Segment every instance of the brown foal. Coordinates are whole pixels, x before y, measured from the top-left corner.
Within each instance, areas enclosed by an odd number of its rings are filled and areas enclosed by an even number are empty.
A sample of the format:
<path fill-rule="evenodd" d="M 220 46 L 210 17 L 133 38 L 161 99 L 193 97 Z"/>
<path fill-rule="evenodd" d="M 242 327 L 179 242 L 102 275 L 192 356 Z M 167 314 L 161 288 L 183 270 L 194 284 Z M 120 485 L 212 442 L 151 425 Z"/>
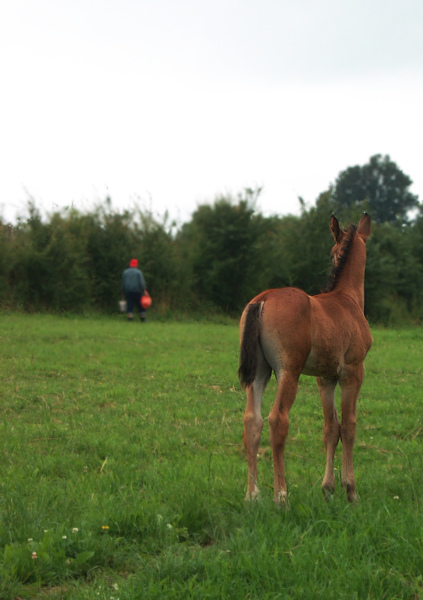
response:
<path fill-rule="evenodd" d="M 333 493 L 335 484 L 334 471 L 334 456 L 338 441 L 342 439 L 342 484 L 351 503 L 357 499 L 353 463 L 353 448 L 356 425 L 356 404 L 364 373 L 363 362 L 372 342 L 369 326 L 364 315 L 364 280 L 366 257 L 366 242 L 371 232 L 371 218 L 365 213 L 357 226 L 353 225 L 345 230 L 341 229 L 336 218 L 332 216 L 330 226 L 335 242 L 331 254 L 333 267 L 328 290 L 311 297 L 303 291 L 290 287 L 264 291 L 249 302 L 242 315 L 240 325 L 241 340 L 239 378 L 247 394 L 247 403 L 244 415 L 244 441 L 248 463 L 248 478 L 247 499 L 254 499 L 259 493 L 257 482 L 257 456 L 263 424 L 261 410 L 263 393 L 273 370 L 278 382 L 276 398 L 268 418 L 273 459 L 274 481 L 274 500 L 279 503 L 286 500 L 287 492 L 284 463 L 284 452 L 289 424 L 289 412 L 295 400 L 300 374 L 316 376 L 324 414 L 323 439 L 326 451 L 326 468 L 321 488 L 325 494 Z M 338 382 L 341 388 L 342 422 L 339 422 L 335 406 L 335 389 Z"/>

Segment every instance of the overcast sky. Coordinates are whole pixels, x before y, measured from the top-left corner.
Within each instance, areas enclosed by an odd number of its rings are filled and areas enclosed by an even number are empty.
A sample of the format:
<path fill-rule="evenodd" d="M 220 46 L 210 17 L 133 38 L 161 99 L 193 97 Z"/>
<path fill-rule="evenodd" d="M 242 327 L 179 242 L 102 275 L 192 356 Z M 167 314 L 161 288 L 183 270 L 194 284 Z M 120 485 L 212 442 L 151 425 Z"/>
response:
<path fill-rule="evenodd" d="M 27 199 L 32 196 L 38 207 L 48 213 L 70 205 L 85 211 L 110 194 L 115 209 L 132 208 L 135 202 L 161 214 L 167 209 L 172 217 L 186 221 L 199 204 L 213 201 L 218 194 L 237 194 L 247 187 L 264 187 L 258 208 L 266 215 L 298 212 L 298 195 L 311 205 L 346 167 L 366 163 L 373 154 L 387 154 L 415 182 L 410 190 L 423 199 L 423 0 L 0 0 L 0 56 L 1 78 L 0 109 L 0 213 L 6 221 L 26 214 Z"/>

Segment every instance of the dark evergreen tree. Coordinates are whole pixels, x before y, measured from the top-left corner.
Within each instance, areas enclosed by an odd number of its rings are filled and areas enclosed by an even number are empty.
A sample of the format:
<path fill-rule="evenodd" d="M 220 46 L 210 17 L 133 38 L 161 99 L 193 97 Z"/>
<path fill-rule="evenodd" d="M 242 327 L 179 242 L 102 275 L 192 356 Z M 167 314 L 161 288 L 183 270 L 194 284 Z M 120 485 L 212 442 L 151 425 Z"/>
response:
<path fill-rule="evenodd" d="M 379 154 L 370 158 L 369 163 L 362 166 L 352 166 L 339 174 L 333 189 L 333 197 L 335 208 L 341 217 L 360 207 L 361 212 L 368 211 L 374 223 L 407 223 L 409 211 L 419 206 L 418 197 L 410 192 L 409 188 L 412 184 L 410 177 L 403 173 L 388 155 L 384 156 Z"/>

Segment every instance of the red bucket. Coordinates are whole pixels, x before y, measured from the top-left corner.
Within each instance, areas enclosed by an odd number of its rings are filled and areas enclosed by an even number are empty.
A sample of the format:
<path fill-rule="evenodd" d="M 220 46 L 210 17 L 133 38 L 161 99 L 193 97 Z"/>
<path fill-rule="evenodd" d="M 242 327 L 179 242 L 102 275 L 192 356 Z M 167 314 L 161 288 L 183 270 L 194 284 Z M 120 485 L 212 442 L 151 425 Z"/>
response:
<path fill-rule="evenodd" d="M 141 304 L 144 309 L 147 309 L 151 306 L 152 302 L 151 296 L 147 293 L 143 293 L 145 294 L 141 297 Z"/>

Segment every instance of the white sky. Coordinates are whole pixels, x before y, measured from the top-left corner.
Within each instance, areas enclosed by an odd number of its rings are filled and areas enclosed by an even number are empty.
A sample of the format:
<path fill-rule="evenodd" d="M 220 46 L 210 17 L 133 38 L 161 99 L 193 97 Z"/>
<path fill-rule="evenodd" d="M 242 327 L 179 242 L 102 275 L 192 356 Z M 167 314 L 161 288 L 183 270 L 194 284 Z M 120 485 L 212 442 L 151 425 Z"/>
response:
<path fill-rule="evenodd" d="M 423 0 L 0 0 L 0 213 L 6 221 L 25 214 L 29 195 L 46 213 L 70 205 L 85 211 L 110 194 L 115 209 L 132 208 L 135 202 L 160 214 L 167 208 L 171 216 L 186 221 L 199 204 L 213 201 L 221 192 L 236 195 L 246 187 L 264 186 L 258 209 L 266 215 L 298 212 L 298 195 L 311 204 L 346 167 L 365 163 L 376 153 L 387 154 L 415 182 L 411 189 L 423 200 Z"/>

